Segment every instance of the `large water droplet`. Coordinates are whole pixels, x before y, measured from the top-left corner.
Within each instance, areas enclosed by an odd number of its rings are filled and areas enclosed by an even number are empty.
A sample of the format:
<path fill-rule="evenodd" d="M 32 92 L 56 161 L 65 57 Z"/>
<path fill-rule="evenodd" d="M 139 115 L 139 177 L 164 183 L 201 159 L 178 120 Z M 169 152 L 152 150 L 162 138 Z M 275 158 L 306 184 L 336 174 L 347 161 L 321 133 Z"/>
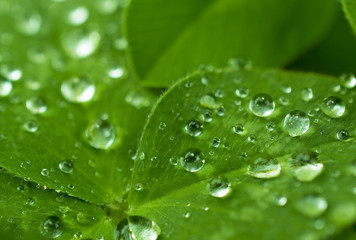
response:
<path fill-rule="evenodd" d="M 320 196 L 312 194 L 305 196 L 298 201 L 296 206 L 299 211 L 303 214 L 309 217 L 314 218 L 319 216 L 324 213 L 328 206 L 326 199 Z"/>
<path fill-rule="evenodd" d="M 13 86 L 11 82 L 4 79 L 0 78 L 0 97 L 4 97 L 9 95 L 11 93 L 12 89 Z"/>
<path fill-rule="evenodd" d="M 95 91 L 95 86 L 92 79 L 88 77 L 74 77 L 62 82 L 61 87 L 61 92 L 64 98 L 68 101 L 75 103 L 80 103 L 90 101 L 94 95 Z"/>
<path fill-rule="evenodd" d="M 95 31 L 93 31 L 86 33 L 79 29 L 66 33 L 62 38 L 62 43 L 63 47 L 68 55 L 73 58 L 85 58 L 93 54 L 99 45 L 101 37 L 99 33 Z"/>
<path fill-rule="evenodd" d="M 328 116 L 333 118 L 337 118 L 342 116 L 344 114 L 345 110 L 345 105 L 343 101 L 338 97 L 334 96 L 330 96 L 332 97 L 325 98 L 321 106 L 322 111 Z"/>
<path fill-rule="evenodd" d="M 189 135 L 194 136 L 199 136 L 201 134 L 203 127 L 202 123 L 198 120 L 192 120 L 188 122 L 185 127 L 185 130 Z"/>
<path fill-rule="evenodd" d="M 303 150 L 293 154 L 289 162 L 291 167 L 294 172 L 295 177 L 300 181 L 304 182 L 308 182 L 312 181 L 321 174 L 321 173 L 323 169 L 323 164 L 318 161 L 318 156 L 316 152 L 309 150 Z"/>
<path fill-rule="evenodd" d="M 204 166 L 205 162 L 203 153 L 198 149 L 188 149 L 183 155 L 180 160 L 181 164 L 185 170 L 189 171 L 190 172 L 196 172 L 198 171 Z"/>
<path fill-rule="evenodd" d="M 156 240 L 160 234 L 161 230 L 157 224 L 153 221 L 143 217 L 137 216 L 130 216 L 127 221 L 126 219 L 119 223 L 115 231 L 115 239 L 120 240 Z"/>
<path fill-rule="evenodd" d="M 271 96 L 270 96 L 266 94 L 257 94 L 259 95 L 255 95 L 251 100 L 249 104 L 249 107 L 252 113 L 257 116 L 260 117 L 266 117 L 272 114 L 275 108 L 275 104 Z"/>
<path fill-rule="evenodd" d="M 41 234 L 45 237 L 52 238 L 56 238 L 60 236 L 63 232 L 63 226 L 60 218 L 56 216 L 50 216 L 42 223 L 41 230 Z"/>
<path fill-rule="evenodd" d="M 222 177 L 217 177 L 219 178 L 215 178 L 210 181 L 209 182 L 207 186 L 208 190 L 213 197 L 222 198 L 228 196 L 232 189 L 231 188 L 231 184 L 226 178 Z"/>
<path fill-rule="evenodd" d="M 114 128 L 108 121 L 100 119 L 95 119 L 97 120 L 92 121 L 87 128 L 85 133 L 88 141 L 91 146 L 98 149 L 107 149 L 111 146 L 115 139 L 115 130 Z"/>
<path fill-rule="evenodd" d="M 71 173 L 73 171 L 74 165 L 73 161 L 68 159 L 69 160 L 65 160 L 60 163 L 59 162 L 59 167 L 62 172 L 67 173 Z"/>
<path fill-rule="evenodd" d="M 296 110 L 287 114 L 284 120 L 284 125 L 285 129 L 289 135 L 293 137 L 300 136 L 307 132 L 309 128 L 310 124 L 310 122 L 309 118 L 306 113 L 303 112 L 298 110 Z"/>
<path fill-rule="evenodd" d="M 274 178 L 280 175 L 281 169 L 281 167 L 278 161 L 270 156 L 263 156 L 265 157 L 261 157 L 257 158 L 253 164 L 248 166 L 247 170 L 248 175 L 252 176 L 252 177 L 265 179 Z"/>
<path fill-rule="evenodd" d="M 199 102 L 201 106 L 207 108 L 211 109 L 215 109 L 220 106 L 219 105 L 216 100 L 214 95 L 210 94 L 207 94 L 205 95 L 200 98 L 200 102 Z"/>
<path fill-rule="evenodd" d="M 44 99 L 40 97 L 35 97 L 37 96 L 33 97 L 32 97 L 26 100 L 26 106 L 28 110 L 34 114 L 39 114 L 43 113 L 47 111 L 47 107 L 46 103 Z"/>

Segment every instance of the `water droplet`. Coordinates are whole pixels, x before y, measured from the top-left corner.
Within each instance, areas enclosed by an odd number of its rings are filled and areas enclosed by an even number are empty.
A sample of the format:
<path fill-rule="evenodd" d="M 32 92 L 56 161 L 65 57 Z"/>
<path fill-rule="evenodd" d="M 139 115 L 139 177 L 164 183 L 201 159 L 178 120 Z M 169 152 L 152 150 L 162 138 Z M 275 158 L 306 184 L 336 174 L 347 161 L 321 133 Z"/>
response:
<path fill-rule="evenodd" d="M 261 157 L 257 158 L 253 164 L 248 166 L 247 170 L 248 175 L 252 176 L 252 177 L 264 179 L 274 178 L 279 176 L 281 171 L 281 167 L 278 161 L 270 156 L 264 156 L 266 157 Z"/>
<path fill-rule="evenodd" d="M 225 114 L 225 110 L 224 106 L 219 106 L 216 110 L 216 114 L 219 116 L 224 116 Z"/>
<path fill-rule="evenodd" d="M 291 167 L 291 168 L 294 172 L 295 177 L 300 181 L 304 182 L 308 182 L 312 181 L 321 174 L 321 173 L 323 169 L 323 164 L 319 162 L 317 153 L 313 151 L 309 150 L 303 150 L 293 154 L 289 162 Z"/>
<path fill-rule="evenodd" d="M 285 206 L 288 200 L 287 197 L 283 196 L 277 196 L 275 200 L 276 200 L 276 203 L 277 205 L 283 207 L 281 206 Z"/>
<path fill-rule="evenodd" d="M 348 131 L 344 129 L 340 130 L 337 132 L 337 138 L 342 141 L 346 141 L 351 138 L 349 131 Z"/>
<path fill-rule="evenodd" d="M 272 122 L 268 122 L 266 125 L 266 129 L 270 132 L 274 131 L 275 129 L 275 124 Z"/>
<path fill-rule="evenodd" d="M 202 123 L 198 120 L 190 120 L 185 126 L 185 131 L 191 136 L 199 136 L 201 134 L 203 127 Z"/>
<path fill-rule="evenodd" d="M 287 114 L 284 120 L 284 127 L 288 134 L 293 137 L 300 136 L 307 132 L 309 128 L 310 124 L 310 122 L 309 118 L 306 113 L 303 112 L 298 110 L 296 110 Z"/>
<path fill-rule="evenodd" d="M 270 116 L 273 112 L 275 108 L 275 104 L 271 96 L 270 96 L 266 94 L 257 94 L 259 95 L 255 95 L 251 100 L 249 104 L 249 108 L 253 114 L 259 117 L 265 117 Z"/>
<path fill-rule="evenodd" d="M 93 81 L 88 77 L 74 77 L 62 82 L 61 87 L 61 92 L 63 96 L 66 100 L 70 102 L 77 103 L 87 102 L 91 100 L 94 95 L 95 91 L 95 87 Z"/>
<path fill-rule="evenodd" d="M 59 167 L 62 172 L 66 173 L 70 173 L 72 172 L 74 168 L 74 164 L 73 161 L 68 159 L 69 160 L 65 160 L 60 163 L 59 162 Z"/>
<path fill-rule="evenodd" d="M 38 130 L 39 126 L 39 124 L 35 121 L 33 120 L 29 120 L 25 122 L 24 125 L 24 129 L 28 132 L 36 132 Z"/>
<path fill-rule="evenodd" d="M 228 62 L 229 66 L 234 70 L 248 70 L 252 69 L 252 62 L 249 60 L 244 59 L 240 58 L 232 58 L 228 60 Z"/>
<path fill-rule="evenodd" d="M 101 38 L 100 34 L 96 31 L 94 31 L 86 32 L 81 29 L 76 29 L 72 31 L 64 34 L 61 39 L 63 47 L 68 55 L 73 58 L 85 58 L 93 54 L 99 45 Z"/>
<path fill-rule="evenodd" d="M 211 146 L 215 147 L 215 148 L 219 147 L 221 140 L 220 142 L 220 138 L 216 137 L 214 137 L 211 141 Z"/>
<path fill-rule="evenodd" d="M 249 92 L 250 91 L 246 88 L 241 87 L 241 88 L 236 89 L 236 90 L 235 92 L 238 97 L 242 98 L 246 98 L 248 96 Z"/>
<path fill-rule="evenodd" d="M 27 98 L 26 105 L 27 109 L 34 114 L 39 114 L 43 113 L 47 111 L 47 107 L 46 103 L 44 99 L 40 97 L 32 97 L 28 99 Z"/>
<path fill-rule="evenodd" d="M 309 217 L 314 218 L 319 216 L 324 213 L 328 206 L 326 199 L 320 196 L 312 194 L 310 194 L 305 196 L 298 201 L 296 206 L 299 211 L 303 214 Z"/>
<path fill-rule="evenodd" d="M 290 86 L 283 86 L 282 89 L 283 92 L 288 94 L 292 92 L 292 87 Z"/>
<path fill-rule="evenodd" d="M 11 93 L 13 86 L 11 82 L 4 79 L 0 78 L 0 97 L 4 97 L 9 95 Z"/>
<path fill-rule="evenodd" d="M 41 175 L 47 177 L 49 176 L 49 170 L 44 168 L 44 169 L 41 170 Z"/>
<path fill-rule="evenodd" d="M 211 111 L 209 110 L 205 110 L 207 111 L 204 111 L 202 115 L 203 121 L 207 122 L 211 122 L 213 118 L 213 115 Z"/>
<path fill-rule="evenodd" d="M 22 71 L 19 69 L 11 65 L 2 65 L 0 71 L 1 75 L 3 75 L 7 80 L 14 81 L 18 81 L 22 76 Z"/>
<path fill-rule="evenodd" d="M 201 106 L 207 108 L 211 109 L 215 109 L 220 106 L 219 105 L 216 100 L 214 95 L 210 94 L 207 94 L 205 95 L 200 98 L 200 102 L 199 102 Z"/>
<path fill-rule="evenodd" d="M 98 149 L 108 149 L 113 143 L 115 139 L 115 130 L 114 128 L 108 121 L 100 119 L 95 119 L 97 120 L 92 121 L 87 128 L 85 133 L 88 141 L 91 146 Z"/>
<path fill-rule="evenodd" d="M 163 130 L 167 127 L 166 123 L 162 122 L 160 122 L 159 127 L 158 125 L 159 130 Z"/>
<path fill-rule="evenodd" d="M 72 25 L 77 26 L 82 24 L 87 20 L 89 16 L 89 12 L 87 8 L 83 6 L 81 6 L 71 10 L 69 13 L 68 18 L 68 22 Z"/>
<path fill-rule="evenodd" d="M 178 157 L 174 157 L 176 156 L 172 157 L 169 159 L 169 161 L 170 163 L 175 166 L 176 165 L 177 165 L 179 160 Z"/>
<path fill-rule="evenodd" d="M 222 198 L 228 196 L 228 194 L 230 194 L 232 189 L 231 188 L 231 184 L 228 180 L 223 177 L 217 177 L 219 178 L 215 178 L 210 181 L 209 182 L 207 186 L 208 190 L 213 197 Z"/>
<path fill-rule="evenodd" d="M 139 183 L 135 184 L 135 189 L 136 191 L 140 191 L 143 190 L 143 184 L 142 183 Z"/>
<path fill-rule="evenodd" d="M 28 13 L 16 18 L 17 20 L 16 25 L 18 30 L 22 33 L 28 35 L 34 35 L 38 33 L 41 27 L 42 23 L 42 19 L 40 15 L 35 13 L 31 14 L 28 14 Z"/>
<path fill-rule="evenodd" d="M 29 198 L 26 200 L 26 204 L 32 206 L 35 204 L 35 200 L 33 198 Z"/>
<path fill-rule="evenodd" d="M 340 79 L 344 87 L 348 88 L 350 89 L 355 87 L 356 85 L 356 79 L 354 75 L 354 74 L 349 73 L 351 74 L 344 74 L 340 76 Z"/>
<path fill-rule="evenodd" d="M 128 43 L 126 38 L 122 37 L 117 39 L 116 39 L 114 43 L 114 45 L 116 49 L 121 51 L 126 50 Z"/>
<path fill-rule="evenodd" d="M 244 131 L 244 126 L 241 124 L 236 124 L 233 128 L 233 132 L 237 134 L 242 134 Z"/>
<path fill-rule="evenodd" d="M 248 141 L 252 143 L 254 143 L 255 142 L 257 138 L 256 135 L 252 134 L 251 133 L 248 137 Z"/>
<path fill-rule="evenodd" d="M 60 236 L 63 232 L 63 226 L 60 218 L 56 216 L 50 216 L 42 223 L 41 230 L 41 234 L 45 237 L 52 238 L 56 238 Z"/>
<path fill-rule="evenodd" d="M 281 96 L 279 99 L 279 101 L 282 105 L 286 106 L 290 104 L 290 102 L 289 98 L 285 96 Z"/>
<path fill-rule="evenodd" d="M 131 216 L 119 223 L 115 231 L 115 239 L 120 240 L 156 240 L 160 234 L 162 232 L 161 231 L 158 225 L 153 221 L 143 217 L 137 216 Z"/>
<path fill-rule="evenodd" d="M 328 116 L 332 118 L 336 118 L 340 117 L 344 114 L 345 110 L 345 105 L 343 101 L 338 97 L 334 96 L 330 96 L 332 97 L 325 98 L 321 106 L 322 111 Z"/>
<path fill-rule="evenodd" d="M 200 150 L 196 149 L 188 149 L 183 155 L 180 160 L 182 167 L 186 170 L 190 172 L 196 172 L 198 171 L 204 166 L 205 162 L 203 153 Z"/>
<path fill-rule="evenodd" d="M 307 102 L 308 102 L 313 99 L 313 90 L 310 88 L 304 88 L 303 90 L 302 88 L 301 95 L 302 99 Z"/>
<path fill-rule="evenodd" d="M 124 68 L 121 66 L 116 66 L 111 68 L 110 68 L 107 73 L 110 78 L 116 79 L 121 78 L 124 74 Z"/>

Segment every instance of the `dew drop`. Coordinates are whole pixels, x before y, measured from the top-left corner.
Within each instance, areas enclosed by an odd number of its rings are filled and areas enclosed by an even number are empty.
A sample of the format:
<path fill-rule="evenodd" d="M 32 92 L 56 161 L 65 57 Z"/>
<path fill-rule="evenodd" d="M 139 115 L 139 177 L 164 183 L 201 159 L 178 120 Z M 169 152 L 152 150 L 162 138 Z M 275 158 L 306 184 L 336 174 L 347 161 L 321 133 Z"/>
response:
<path fill-rule="evenodd" d="M 63 232 L 63 226 L 60 218 L 56 216 L 50 216 L 42 223 L 41 230 L 41 234 L 45 237 L 52 238 L 56 238 L 60 236 Z"/>
<path fill-rule="evenodd" d="M 86 137 L 90 145 L 95 148 L 100 149 L 108 149 L 113 143 L 115 139 L 115 130 L 114 128 L 108 121 L 100 119 L 96 119 L 89 124 L 85 132 Z"/>
<path fill-rule="evenodd" d="M 213 119 L 213 115 L 211 111 L 209 110 L 207 110 L 203 112 L 202 117 L 203 121 L 207 122 L 211 122 Z"/>
<path fill-rule="evenodd" d="M 349 131 L 348 131 L 344 129 L 340 130 L 337 132 L 337 138 L 342 141 L 346 141 L 351 138 Z"/>
<path fill-rule="evenodd" d="M 303 90 L 302 88 L 301 95 L 302 99 L 307 102 L 308 102 L 313 99 L 313 90 L 310 88 L 304 88 Z"/>
<path fill-rule="evenodd" d="M 165 122 L 160 122 L 158 127 L 160 131 L 161 130 L 164 130 L 167 126 Z"/>
<path fill-rule="evenodd" d="M 74 168 L 74 164 L 73 161 L 68 159 L 69 160 L 65 160 L 60 163 L 59 162 L 59 167 L 62 172 L 66 173 L 70 173 L 72 172 Z"/>
<path fill-rule="evenodd" d="M 11 82 L 4 79 L 0 78 L 0 97 L 4 97 L 9 95 L 11 93 L 13 86 Z"/>
<path fill-rule="evenodd" d="M 73 77 L 61 83 L 61 92 L 63 96 L 67 101 L 75 103 L 81 103 L 90 101 L 93 97 L 95 92 L 95 86 L 91 78 L 87 77 Z"/>
<path fill-rule="evenodd" d="M 219 106 L 216 100 L 214 95 L 210 94 L 207 94 L 205 95 L 200 98 L 200 102 L 199 102 L 201 106 L 207 108 L 211 109 L 215 109 L 219 107 Z"/>
<path fill-rule="evenodd" d="M 33 14 L 24 14 L 24 15 L 17 18 L 17 22 L 16 24 L 19 31 L 24 34 L 29 35 L 34 35 L 38 33 L 41 27 L 42 23 L 42 19 L 40 15 L 35 13 Z"/>
<path fill-rule="evenodd" d="M 157 224 L 153 221 L 143 217 L 137 216 L 131 216 L 119 223 L 115 231 L 115 239 L 120 240 L 156 240 L 160 234 L 161 230 Z"/>
<path fill-rule="evenodd" d="M 285 206 L 288 200 L 287 197 L 283 196 L 277 196 L 275 199 L 277 205 L 283 207 L 281 206 Z"/>
<path fill-rule="evenodd" d="M 24 128 L 27 132 L 31 132 L 32 133 L 37 131 L 39 127 L 39 124 L 34 120 L 29 120 L 24 123 Z"/>
<path fill-rule="evenodd" d="M 265 117 L 270 116 L 273 112 L 275 108 L 275 104 L 271 96 L 270 96 L 266 94 L 257 94 L 259 95 L 255 95 L 251 100 L 249 104 L 249 108 L 253 114 L 259 117 Z"/>
<path fill-rule="evenodd" d="M 235 95 L 241 98 L 246 98 L 248 96 L 249 92 L 250 91 L 246 88 L 241 87 L 241 88 L 236 89 L 235 93 L 237 94 Z"/>
<path fill-rule="evenodd" d="M 124 74 L 124 68 L 121 66 L 117 66 L 110 68 L 107 73 L 109 77 L 113 79 L 117 79 L 121 78 Z"/>
<path fill-rule="evenodd" d="M 340 77 L 341 83 L 342 81 L 343 86 L 350 89 L 355 87 L 356 85 L 356 79 L 354 75 L 354 74 L 349 73 L 351 74 L 344 74 L 341 76 Z"/>
<path fill-rule="evenodd" d="M 265 179 L 274 178 L 279 176 L 281 171 L 281 167 L 278 161 L 270 156 L 264 156 L 266 157 L 261 157 L 257 158 L 253 164 L 248 166 L 247 170 L 247 174 L 253 177 L 258 178 Z"/>
<path fill-rule="evenodd" d="M 216 110 L 216 114 L 219 116 L 224 116 L 225 114 L 225 110 L 224 106 L 219 106 Z"/>
<path fill-rule="evenodd" d="M 12 81 L 18 81 L 22 76 L 22 71 L 19 69 L 11 65 L 2 65 L 0 71 L 1 75 L 3 75 L 7 80 Z"/>
<path fill-rule="evenodd" d="M 228 196 L 231 192 L 231 184 L 226 178 L 222 177 L 217 177 L 219 178 L 215 178 L 210 181 L 209 182 L 207 186 L 208 190 L 213 197 L 222 198 Z"/>
<path fill-rule="evenodd" d="M 241 124 L 236 124 L 233 128 L 233 132 L 239 135 L 243 133 L 244 131 L 244 126 Z"/>
<path fill-rule="evenodd" d="M 68 17 L 68 22 L 72 25 L 77 26 L 82 24 L 87 20 L 89 16 L 89 12 L 87 8 L 82 6 L 80 6 L 70 11 Z"/>
<path fill-rule="evenodd" d="M 185 126 L 185 131 L 191 136 L 199 136 L 201 133 L 203 128 L 203 124 L 198 120 L 190 120 Z"/>
<path fill-rule="evenodd" d="M 294 172 L 295 177 L 300 181 L 305 182 L 310 182 L 320 175 L 323 169 L 323 164 L 319 162 L 317 153 L 313 151 L 309 150 L 304 150 L 293 154 L 289 162 L 291 168 Z"/>
<path fill-rule="evenodd" d="M 100 34 L 96 31 L 85 32 L 81 29 L 77 29 L 67 33 L 61 38 L 63 47 L 68 55 L 73 58 L 85 58 L 93 54 L 99 45 L 101 38 Z"/>
<path fill-rule="evenodd" d="M 211 141 L 211 146 L 216 148 L 219 147 L 221 141 L 220 138 L 216 137 L 214 137 Z"/>
<path fill-rule="evenodd" d="M 344 114 L 345 110 L 345 105 L 343 101 L 338 97 L 334 96 L 330 96 L 332 97 L 325 98 L 321 106 L 322 111 L 328 116 L 332 118 L 336 118 L 340 117 Z"/>
<path fill-rule="evenodd" d="M 143 184 L 141 183 L 137 183 L 137 185 L 136 183 L 134 187 L 136 191 L 140 191 L 143 190 Z"/>
<path fill-rule="evenodd" d="M 44 99 L 40 97 L 35 97 L 37 96 L 33 97 L 32 97 L 26 100 L 26 106 L 28 110 L 34 114 L 41 114 L 47 111 L 47 107 L 46 103 Z"/>
<path fill-rule="evenodd" d="M 298 110 L 296 110 L 287 114 L 284 120 L 284 127 L 288 134 L 293 137 L 300 136 L 307 132 L 309 128 L 310 124 L 310 122 L 309 118 L 306 113 L 303 112 Z"/>
<path fill-rule="evenodd" d="M 198 171 L 204 166 L 205 162 L 203 153 L 198 149 L 188 149 L 183 155 L 180 160 L 182 167 L 187 171 L 192 172 L 196 172 Z"/>
<path fill-rule="evenodd" d="M 320 196 L 312 194 L 310 194 L 303 197 L 298 201 L 296 206 L 299 211 L 303 214 L 309 217 L 314 218 L 318 217 L 324 213 L 328 206 L 326 199 Z"/>
<path fill-rule="evenodd" d="M 41 175 L 47 177 L 49 176 L 49 170 L 44 168 L 44 169 L 41 170 Z"/>

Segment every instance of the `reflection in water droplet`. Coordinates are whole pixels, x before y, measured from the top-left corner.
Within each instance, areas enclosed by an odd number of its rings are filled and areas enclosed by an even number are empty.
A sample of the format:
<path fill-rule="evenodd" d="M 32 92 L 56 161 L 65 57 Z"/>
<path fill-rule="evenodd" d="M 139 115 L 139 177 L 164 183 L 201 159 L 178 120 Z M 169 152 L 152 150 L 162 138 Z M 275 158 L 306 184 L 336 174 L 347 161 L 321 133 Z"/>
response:
<path fill-rule="evenodd" d="M 9 95 L 11 93 L 13 86 L 11 82 L 1 78 L 0 76 L 0 97 L 4 97 Z"/>
<path fill-rule="evenodd" d="M 304 88 L 303 90 L 302 88 L 301 95 L 302 99 L 307 102 L 310 102 L 308 101 L 312 100 L 313 96 L 313 90 L 310 88 Z"/>
<path fill-rule="evenodd" d="M 37 122 L 33 120 L 29 120 L 25 122 L 24 125 L 24 129 L 28 132 L 36 132 L 38 130 L 39 126 Z"/>
<path fill-rule="evenodd" d="M 63 96 L 67 101 L 75 103 L 79 103 L 86 102 L 90 101 L 93 97 L 95 92 L 95 88 L 94 83 L 92 79 L 88 77 L 73 77 L 61 83 L 61 92 Z"/>
<path fill-rule="evenodd" d="M 214 95 L 210 94 L 207 94 L 205 95 L 200 98 L 200 102 L 199 102 L 201 106 L 207 108 L 211 109 L 215 109 L 219 106 L 216 100 Z"/>
<path fill-rule="evenodd" d="M 56 216 L 49 216 L 42 224 L 41 229 L 41 233 L 44 237 L 51 238 L 56 238 L 60 236 L 63 232 L 63 226 L 60 218 Z"/>
<path fill-rule="evenodd" d="M 72 172 L 74 168 L 74 164 L 73 161 L 68 159 L 69 160 L 64 160 L 63 162 L 59 163 L 59 167 L 62 172 L 66 173 L 70 173 Z"/>
<path fill-rule="evenodd" d="M 345 105 L 343 101 L 338 97 L 334 96 L 330 96 L 332 97 L 325 98 L 321 106 L 322 111 L 328 116 L 332 118 L 336 118 L 340 117 L 344 114 L 345 110 Z"/>
<path fill-rule="evenodd" d="M 68 55 L 73 58 L 85 58 L 93 54 L 99 45 L 101 38 L 100 34 L 96 31 L 86 32 L 80 29 L 77 29 L 70 32 L 64 34 L 61 39 L 62 41 L 62 45 Z"/>
<path fill-rule="evenodd" d="M 188 122 L 185 127 L 185 131 L 191 136 L 199 136 L 201 134 L 203 127 L 202 123 L 198 120 L 192 120 Z"/>
<path fill-rule="evenodd" d="M 161 233 L 161 229 L 159 227 L 155 222 L 143 217 L 137 216 L 131 216 L 126 219 L 120 222 L 117 227 L 115 231 L 115 239 L 120 240 L 156 240 L 160 234 Z"/>
<path fill-rule="evenodd" d="M 32 97 L 28 99 L 27 98 L 26 105 L 27 109 L 34 114 L 39 114 L 43 113 L 47 111 L 47 106 L 44 99 L 39 97 Z"/>
<path fill-rule="evenodd" d="M 205 162 L 203 153 L 198 149 L 188 149 L 183 155 L 180 160 L 181 164 L 185 170 L 189 171 L 190 172 L 196 172 L 198 171 L 204 166 Z"/>
<path fill-rule="evenodd" d="M 311 194 L 305 196 L 298 201 L 296 206 L 299 211 L 303 214 L 309 217 L 314 218 L 319 216 L 324 213 L 328 206 L 326 199 L 320 196 Z"/>
<path fill-rule="evenodd" d="M 342 141 L 348 141 L 346 140 L 350 139 L 351 135 L 350 135 L 349 131 L 345 130 L 346 129 L 342 129 L 338 131 L 337 134 L 337 138 Z"/>
<path fill-rule="evenodd" d="M 307 132 L 309 128 L 310 124 L 310 121 L 308 116 L 304 112 L 297 110 L 296 110 L 287 114 L 284 120 L 284 125 L 285 129 L 289 135 L 293 137 L 300 136 Z"/>
<path fill-rule="evenodd" d="M 317 153 L 313 151 L 309 150 L 304 150 L 293 154 L 289 162 L 291 167 L 291 168 L 294 172 L 295 177 L 300 181 L 305 182 L 309 182 L 314 180 L 314 179 L 320 175 L 323 169 L 323 164 L 319 162 Z"/>
<path fill-rule="evenodd" d="M 257 158 L 253 164 L 248 166 L 247 170 L 247 174 L 253 177 L 258 178 L 266 179 L 278 177 L 279 176 L 281 171 L 281 167 L 278 161 L 270 156 L 264 156 L 266 157 L 261 157 Z"/>
<path fill-rule="evenodd" d="M 258 94 L 252 98 L 249 104 L 249 108 L 253 114 L 259 117 L 265 117 L 270 116 L 273 112 L 275 108 L 275 104 L 273 100 L 270 95 L 264 94 Z"/>
<path fill-rule="evenodd" d="M 249 90 L 245 88 L 242 87 L 237 89 L 236 90 L 235 92 L 238 97 L 242 98 L 246 98 L 248 96 L 249 92 Z"/>
<path fill-rule="evenodd" d="M 226 178 L 222 177 L 217 177 L 219 178 L 215 178 L 210 181 L 209 181 L 207 186 L 208 190 L 213 197 L 222 198 L 228 196 L 229 193 L 231 193 L 231 184 Z"/>
<path fill-rule="evenodd" d="M 115 139 L 115 130 L 114 128 L 108 121 L 100 119 L 95 119 L 97 120 L 92 121 L 87 128 L 85 134 L 88 141 L 91 146 L 98 149 L 107 149 L 111 146 Z"/>

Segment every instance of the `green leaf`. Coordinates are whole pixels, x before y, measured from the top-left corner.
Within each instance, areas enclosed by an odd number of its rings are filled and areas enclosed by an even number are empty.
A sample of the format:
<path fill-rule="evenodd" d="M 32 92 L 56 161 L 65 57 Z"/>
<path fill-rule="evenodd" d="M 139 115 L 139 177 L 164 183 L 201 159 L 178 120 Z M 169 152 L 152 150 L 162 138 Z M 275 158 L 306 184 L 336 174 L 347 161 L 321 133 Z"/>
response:
<path fill-rule="evenodd" d="M 329 27 L 335 16 L 336 4 L 334 0 L 305 1 L 295 0 L 289 1 L 275 0 L 271 1 L 251 0 L 225 0 L 221 1 L 207 0 L 192 1 L 188 0 L 178 1 L 152 0 L 132 0 L 126 12 L 125 25 L 131 59 L 131 64 L 135 70 L 138 77 L 150 86 L 167 86 L 180 77 L 196 69 L 202 64 L 211 64 L 215 66 L 225 66 L 227 59 L 240 57 L 252 60 L 254 65 L 263 66 L 283 66 L 289 62 L 316 43 Z M 317 11 L 318 17 L 314 17 Z"/>
<path fill-rule="evenodd" d="M 129 214 L 143 216 L 156 222 L 162 230 L 162 239 L 274 239 L 323 239 L 336 233 L 353 224 L 356 220 L 355 169 L 355 153 L 356 115 L 354 103 L 355 90 L 349 81 L 341 82 L 336 78 L 313 74 L 305 74 L 272 70 L 255 70 L 247 71 L 217 70 L 213 72 L 197 73 L 175 84 L 159 101 L 150 117 L 143 134 L 134 168 L 131 191 L 129 195 Z M 274 101 L 276 107 L 272 110 L 270 96 Z M 294 115 L 296 110 L 305 112 Z M 339 97 L 325 100 L 331 96 Z"/>
<path fill-rule="evenodd" d="M 0 236 L 4 239 L 14 239 L 19 240 L 26 239 L 47 239 L 55 237 L 59 237 L 55 239 L 74 239 L 75 234 L 84 238 L 82 239 L 102 236 L 106 239 L 113 239 L 114 227 L 112 220 L 108 219 L 105 213 L 101 207 L 90 204 L 63 194 L 57 193 L 52 190 L 47 190 L 42 186 L 26 181 L 1 170 L 0 175 L 0 180 L 2 184 L 0 191 L 0 207 L 1 211 L 0 226 Z M 58 227 L 51 228 L 51 224 L 45 224 L 48 219 L 53 219 L 58 221 Z"/>
<path fill-rule="evenodd" d="M 294 62 L 289 65 L 288 68 L 296 70 L 318 72 L 327 74 L 340 75 L 351 72 L 356 72 L 356 68 L 354 63 L 356 59 L 356 43 L 354 34 L 343 14 L 340 9 L 337 20 L 325 38 L 320 43 Z"/>
<path fill-rule="evenodd" d="M 356 1 L 354 0 L 342 0 L 344 12 L 345 12 L 346 17 L 348 20 L 350 24 L 354 31 L 355 33 L 356 31 L 355 19 L 356 17 Z"/>

